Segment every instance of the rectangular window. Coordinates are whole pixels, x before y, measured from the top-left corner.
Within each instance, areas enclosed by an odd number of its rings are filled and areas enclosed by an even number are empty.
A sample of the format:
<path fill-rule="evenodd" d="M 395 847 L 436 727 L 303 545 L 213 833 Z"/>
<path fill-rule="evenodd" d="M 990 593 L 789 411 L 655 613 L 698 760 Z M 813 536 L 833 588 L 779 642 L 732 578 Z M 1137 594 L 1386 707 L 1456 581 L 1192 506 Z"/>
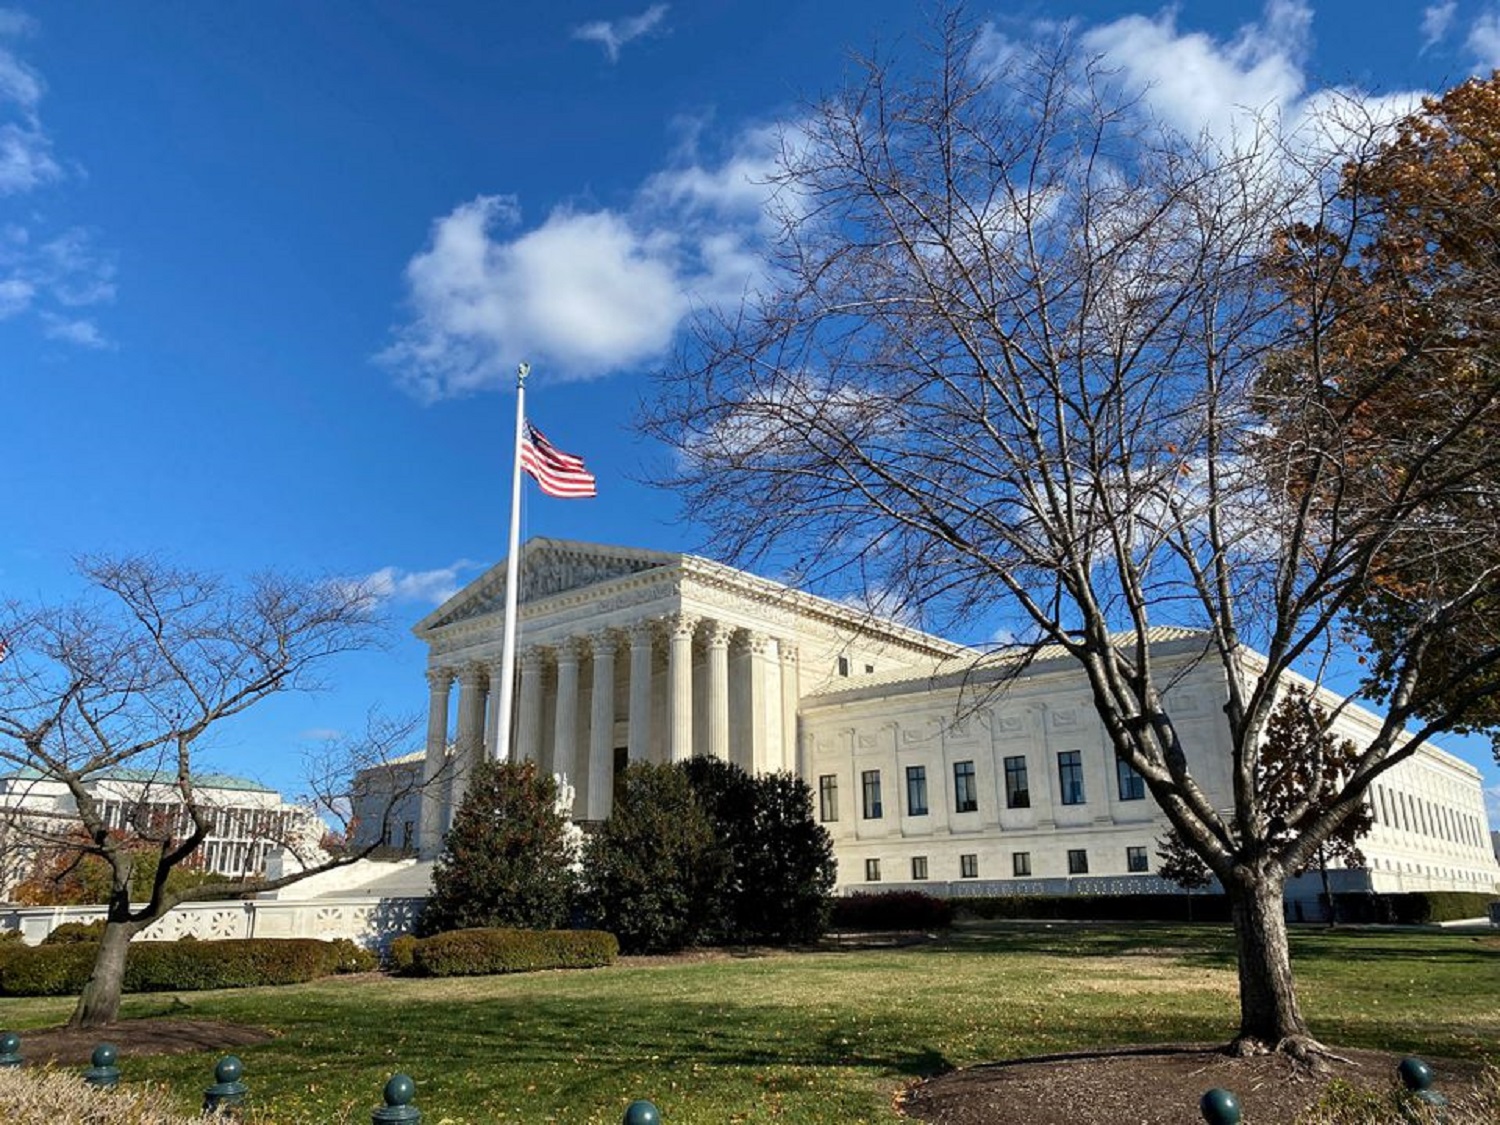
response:
<path fill-rule="evenodd" d="M 883 816 L 880 774 L 879 770 L 862 771 L 863 809 L 863 815 L 865 819 L 878 819 Z"/>
<path fill-rule="evenodd" d="M 1121 759 L 1117 759 L 1117 771 L 1119 791 L 1119 797 L 1121 801 L 1143 800 L 1146 794 L 1146 789 L 1143 777 L 1127 762 Z"/>
<path fill-rule="evenodd" d="M 926 856 L 916 856 L 912 858 L 912 877 L 914 881 L 928 880 L 928 861 Z"/>
<path fill-rule="evenodd" d="M 820 821 L 825 822 L 835 822 L 839 819 L 838 806 L 838 788 L 836 775 L 820 775 L 819 780 L 819 799 Z"/>
<path fill-rule="evenodd" d="M 1144 873 L 1149 871 L 1149 860 L 1147 850 L 1144 846 L 1127 847 L 1127 871 L 1134 873 Z"/>
<path fill-rule="evenodd" d="M 1029 877 L 1031 873 L 1031 861 L 1029 852 L 1016 852 L 1012 854 L 1013 864 L 1013 875 L 1017 877 Z"/>
<path fill-rule="evenodd" d="M 978 878 L 978 858 L 977 853 L 967 853 L 960 856 L 960 873 L 962 878 Z"/>
<path fill-rule="evenodd" d="M 881 880 L 880 865 L 880 861 L 877 857 L 865 860 L 865 875 L 866 881 L 874 882 Z"/>
<path fill-rule="evenodd" d="M 1086 849 L 1070 849 L 1067 854 L 1068 858 L 1068 872 L 1073 875 L 1088 873 L 1088 858 Z"/>
<path fill-rule="evenodd" d="M 1022 756 L 1011 756 L 1004 759 L 1007 808 L 1029 808 L 1030 804 L 1026 757 Z"/>
<path fill-rule="evenodd" d="M 849 675 L 849 661 L 847 656 L 839 656 L 837 659 L 837 671 L 839 676 L 846 677 Z"/>
<path fill-rule="evenodd" d="M 1085 794 L 1081 751 L 1068 751 L 1058 753 L 1059 787 L 1060 796 L 1062 805 L 1079 805 L 1085 803 Z"/>
<path fill-rule="evenodd" d="M 976 812 L 978 806 L 976 778 L 973 761 L 961 761 L 954 764 L 955 798 L 955 807 L 957 812 Z"/>
<path fill-rule="evenodd" d="M 908 816 L 924 816 L 928 814 L 927 782 L 925 766 L 908 766 L 906 770 L 907 804 Z"/>

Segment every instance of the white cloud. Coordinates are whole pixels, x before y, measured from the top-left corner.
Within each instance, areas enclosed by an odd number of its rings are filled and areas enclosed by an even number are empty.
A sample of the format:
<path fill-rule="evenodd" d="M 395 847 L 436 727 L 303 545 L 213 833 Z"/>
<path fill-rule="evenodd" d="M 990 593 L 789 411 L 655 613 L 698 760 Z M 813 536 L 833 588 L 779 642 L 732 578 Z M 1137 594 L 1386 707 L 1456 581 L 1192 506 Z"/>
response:
<path fill-rule="evenodd" d="M 1424 9 L 1421 24 L 1424 51 L 1432 47 L 1444 38 L 1451 26 L 1456 10 L 1457 4 L 1456 0 L 1445 0 L 1445 2 L 1431 4 Z"/>
<path fill-rule="evenodd" d="M 536 227 L 521 230 L 521 211 L 514 196 L 480 195 L 434 222 L 428 245 L 406 265 L 408 320 L 395 329 L 395 342 L 377 357 L 406 389 L 425 402 L 494 386 L 520 360 L 533 362 L 539 375 L 562 380 L 591 379 L 652 362 L 666 353 L 685 317 L 702 304 L 737 301 L 764 267 L 755 245 L 766 229 L 774 192 L 766 182 L 783 134 L 751 129 L 720 164 L 705 164 L 687 152 L 671 167 L 649 177 L 623 209 L 557 207 Z"/>
<path fill-rule="evenodd" d="M 41 315 L 44 335 L 48 338 L 92 349 L 104 349 L 110 346 L 109 341 L 104 337 L 95 323 L 85 318 L 68 318 L 44 311 Z"/>
<path fill-rule="evenodd" d="M 1291 117 L 1305 89 L 1303 64 L 1311 48 L 1311 9 L 1299 0 L 1268 0 L 1261 21 L 1243 26 L 1228 40 L 1217 40 L 1207 34 L 1178 32 L 1175 8 L 1153 18 L 1133 14 L 1089 30 L 1080 39 L 1086 52 L 1102 55 L 1110 63 L 1120 67 L 1125 81 L 1141 90 L 1152 106 L 1172 125 L 1190 135 L 1207 134 L 1225 142 L 1265 117 Z"/>
<path fill-rule="evenodd" d="M 0 320 L 15 316 L 27 310 L 31 303 L 35 290 L 30 283 L 20 278 L 13 277 L 0 280 Z"/>
<path fill-rule="evenodd" d="M 1473 53 L 1477 68 L 1484 70 L 1500 69 L 1500 10 L 1491 9 L 1478 16 L 1471 26 L 1466 41 L 1466 46 Z"/>
<path fill-rule="evenodd" d="M 652 5 L 640 14 L 611 21 L 603 20 L 595 21 L 576 27 L 573 31 L 573 39 L 599 42 L 612 63 L 617 61 L 622 46 L 648 33 L 660 25 L 670 7 L 663 2 Z"/>
<path fill-rule="evenodd" d="M 365 591 L 373 598 L 379 601 L 423 602 L 437 605 L 447 600 L 461 588 L 467 580 L 463 575 L 477 571 L 480 565 L 466 559 L 462 559 L 446 567 L 414 572 L 393 566 L 384 567 L 358 580 Z"/>

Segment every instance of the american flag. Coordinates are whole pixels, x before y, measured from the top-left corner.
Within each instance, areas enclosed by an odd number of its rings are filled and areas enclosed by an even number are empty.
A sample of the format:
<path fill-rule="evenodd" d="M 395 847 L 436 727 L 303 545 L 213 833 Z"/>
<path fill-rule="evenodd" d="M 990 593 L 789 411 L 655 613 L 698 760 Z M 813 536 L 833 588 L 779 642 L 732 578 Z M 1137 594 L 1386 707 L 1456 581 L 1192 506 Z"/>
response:
<path fill-rule="evenodd" d="M 596 481 L 594 475 L 587 471 L 581 458 L 557 449 L 530 423 L 526 421 L 520 451 L 521 468 L 534 478 L 545 494 L 561 498 L 586 498 L 596 496 Z"/>

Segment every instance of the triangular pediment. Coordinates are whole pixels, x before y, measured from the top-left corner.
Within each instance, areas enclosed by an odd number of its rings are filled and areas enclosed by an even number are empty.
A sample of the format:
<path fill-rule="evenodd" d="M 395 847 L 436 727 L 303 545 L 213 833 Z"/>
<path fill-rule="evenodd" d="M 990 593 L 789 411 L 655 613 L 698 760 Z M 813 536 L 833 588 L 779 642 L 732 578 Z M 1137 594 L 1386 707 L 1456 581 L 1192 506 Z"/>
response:
<path fill-rule="evenodd" d="M 681 562 L 682 556 L 671 552 L 660 552 L 575 541 L 540 538 L 528 541 L 521 549 L 519 561 L 520 602 L 531 603 Z M 418 635 L 453 623 L 502 611 L 505 606 L 507 563 L 503 560 L 454 595 L 414 627 Z"/>

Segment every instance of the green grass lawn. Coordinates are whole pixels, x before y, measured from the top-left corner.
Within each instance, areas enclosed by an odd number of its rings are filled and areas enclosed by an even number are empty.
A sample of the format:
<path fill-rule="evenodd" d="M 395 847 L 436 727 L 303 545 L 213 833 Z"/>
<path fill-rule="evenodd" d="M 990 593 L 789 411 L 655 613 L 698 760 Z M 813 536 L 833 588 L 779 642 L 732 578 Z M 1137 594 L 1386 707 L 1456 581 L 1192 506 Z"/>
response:
<path fill-rule="evenodd" d="M 654 1099 L 668 1125 L 746 1121 L 895 1122 L 891 1099 L 906 1082 L 947 1068 L 1020 1055 L 1136 1043 L 1228 1040 L 1236 1026 L 1236 981 L 1228 930 L 1216 927 L 1030 925 L 956 931 L 945 943 L 902 949 L 783 954 L 504 977 L 428 980 L 352 978 L 286 988 L 127 997 L 124 1016 L 172 1015 L 250 1023 L 274 1029 L 276 1040 L 241 1052 L 254 1099 L 279 1122 L 367 1121 L 386 1077 L 400 1069 L 414 1075 L 426 1125 L 490 1122 L 616 1122 L 633 1097 Z M 1420 932 L 1300 931 L 1292 939 L 1303 1009 L 1324 1042 L 1500 1061 L 1500 937 Z M 192 1109 L 211 1076 L 211 1056 L 130 1058 L 128 1033 L 118 1037 L 125 1077 L 168 1080 Z M 60 1023 L 72 1006 L 64 1000 L 0 1000 L 0 1024 L 21 1030 Z"/>

